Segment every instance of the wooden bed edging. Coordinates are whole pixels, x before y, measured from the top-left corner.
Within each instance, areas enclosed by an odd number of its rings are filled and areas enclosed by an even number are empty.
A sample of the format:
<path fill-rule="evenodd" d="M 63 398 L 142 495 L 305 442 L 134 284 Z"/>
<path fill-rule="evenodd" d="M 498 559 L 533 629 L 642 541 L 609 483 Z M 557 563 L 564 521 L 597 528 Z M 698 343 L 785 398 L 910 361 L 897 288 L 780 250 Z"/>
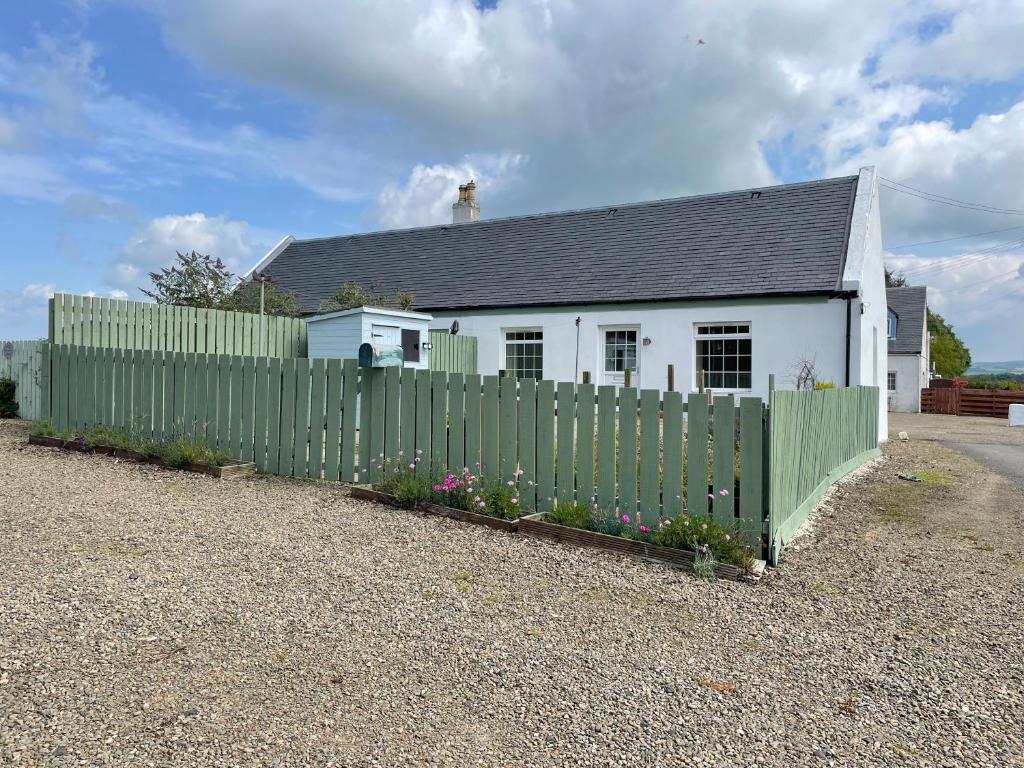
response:
<path fill-rule="evenodd" d="M 599 549 L 673 567 L 693 571 L 694 553 L 690 551 L 653 545 L 648 543 L 600 533 L 553 524 L 545 521 L 546 513 L 536 513 L 519 519 L 519 532 L 528 536 L 544 538 L 581 547 Z M 748 583 L 757 583 L 763 574 L 765 562 L 757 559 L 753 568 L 750 572 L 730 563 L 715 563 L 715 573 L 717 577 Z"/>
<path fill-rule="evenodd" d="M 253 475 L 257 472 L 255 463 L 231 460 L 225 466 L 216 466 L 204 464 L 189 464 L 178 467 L 170 467 L 159 457 L 135 451 L 100 445 L 92 446 L 77 440 L 65 440 L 55 437 L 29 435 L 29 444 L 38 445 L 91 454 L 113 456 L 114 458 L 152 464 L 170 469 L 175 469 L 208 475 L 215 478 L 228 479 Z"/>
<path fill-rule="evenodd" d="M 519 520 L 508 520 L 426 502 L 420 502 L 415 505 L 414 509 L 428 515 L 444 517 L 462 522 L 488 527 L 495 530 L 512 533 L 516 532 Z M 350 489 L 350 495 L 355 498 L 372 501 L 406 509 L 411 508 L 399 502 L 394 496 L 363 485 L 352 485 Z"/>

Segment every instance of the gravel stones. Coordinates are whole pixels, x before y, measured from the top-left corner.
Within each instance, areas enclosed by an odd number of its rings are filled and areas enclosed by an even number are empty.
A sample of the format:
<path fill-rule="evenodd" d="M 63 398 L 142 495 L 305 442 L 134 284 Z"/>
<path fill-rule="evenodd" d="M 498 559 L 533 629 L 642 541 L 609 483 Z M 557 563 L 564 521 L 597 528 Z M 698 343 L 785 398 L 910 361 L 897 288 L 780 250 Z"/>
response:
<path fill-rule="evenodd" d="M 339 485 L 263 477 L 231 482 L 24 445 L 25 426 L 0 422 L 0 765 L 673 766 L 1002 766 L 1020 764 L 1024 629 L 1019 492 L 937 447 L 927 461 L 964 473 L 952 488 L 921 484 L 900 516 L 882 509 L 899 472 L 919 466 L 921 443 L 888 446 L 888 459 L 833 495 L 811 531 L 758 588 L 722 581 L 706 584 L 678 571 L 356 501 Z M 941 489 L 941 514 L 927 501 Z"/>

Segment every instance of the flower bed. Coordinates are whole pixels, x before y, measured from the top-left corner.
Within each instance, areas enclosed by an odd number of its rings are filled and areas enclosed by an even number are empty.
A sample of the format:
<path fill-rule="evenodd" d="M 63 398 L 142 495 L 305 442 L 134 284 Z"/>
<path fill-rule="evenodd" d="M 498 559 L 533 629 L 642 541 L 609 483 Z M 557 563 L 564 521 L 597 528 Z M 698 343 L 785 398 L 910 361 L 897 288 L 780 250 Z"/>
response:
<path fill-rule="evenodd" d="M 702 578 L 722 577 L 746 580 L 759 577 L 764 565 L 763 561 L 756 560 L 748 547 L 741 544 L 734 534 L 703 515 L 680 515 L 655 521 L 645 524 L 629 514 L 602 510 L 592 498 L 589 506 L 571 502 L 557 505 L 552 512 L 532 515 L 522 520 L 519 527 L 522 532 L 588 547 L 599 548 L 689 569 Z M 721 490 L 721 495 L 728 495 L 728 490 Z"/>
<path fill-rule="evenodd" d="M 404 503 L 396 496 L 370 487 L 357 485 L 351 488 L 350 493 L 352 497 L 382 503 L 401 508 L 410 508 L 428 515 L 440 516 L 472 524 L 479 525 L 506 532 L 515 532 L 518 528 L 519 518 L 510 520 L 446 506 L 426 501 L 419 501 L 412 504 Z"/>
<path fill-rule="evenodd" d="M 256 471 L 255 463 L 232 460 L 221 454 L 212 452 L 205 446 L 187 441 L 153 442 L 133 447 L 133 441 L 126 435 L 101 428 L 83 435 L 71 436 L 54 434 L 44 425 L 37 425 L 29 437 L 28 443 L 85 453 L 112 456 L 116 458 L 209 475 L 213 477 L 226 479 L 253 475 Z"/>

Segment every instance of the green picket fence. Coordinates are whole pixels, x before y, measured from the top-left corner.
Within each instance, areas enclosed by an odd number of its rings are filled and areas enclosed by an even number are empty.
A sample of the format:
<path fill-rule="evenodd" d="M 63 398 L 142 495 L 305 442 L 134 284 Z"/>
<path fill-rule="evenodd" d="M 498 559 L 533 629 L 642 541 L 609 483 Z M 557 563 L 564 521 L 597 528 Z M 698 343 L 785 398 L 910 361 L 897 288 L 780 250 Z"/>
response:
<path fill-rule="evenodd" d="M 770 558 L 775 563 L 783 546 L 793 535 L 832 484 L 845 475 L 880 454 L 878 446 L 879 391 L 877 387 L 858 386 L 852 388 L 815 391 L 773 391 L 770 396 L 769 486 Z"/>
<path fill-rule="evenodd" d="M 18 405 L 20 418 L 33 419 L 45 418 L 49 408 L 43 394 L 48 393 L 48 365 L 44 365 L 44 354 L 48 354 L 48 344 L 41 340 L 12 340 L 0 342 L 0 376 L 12 379 L 16 385 L 15 395 Z"/>
<path fill-rule="evenodd" d="M 760 548 L 764 505 L 763 486 L 764 406 L 759 398 L 715 397 L 637 389 L 398 368 L 359 369 L 354 361 L 289 359 L 54 345 L 50 357 L 50 422 L 59 431 L 82 430 L 99 423 L 130 431 L 143 439 L 195 438 L 271 473 L 316 479 L 372 481 L 379 473 L 412 463 L 433 475 L 466 467 L 493 481 L 517 480 L 523 507 L 547 512 L 557 503 L 573 500 L 631 514 L 648 524 L 679 513 L 710 514 L 716 522 L 737 527 L 745 539 Z"/>
<path fill-rule="evenodd" d="M 257 314 L 156 304 L 69 294 L 56 294 L 49 304 L 49 339 L 51 343 L 136 350 L 155 350 L 238 355 L 260 355 L 260 318 Z M 282 358 L 304 357 L 307 353 L 307 331 L 305 321 L 299 318 L 264 316 L 263 321 L 263 356 Z"/>
<path fill-rule="evenodd" d="M 478 372 L 478 348 L 477 337 L 453 335 L 446 331 L 430 331 L 429 339 L 432 346 L 429 356 L 429 370 L 468 374 L 474 374 Z"/>

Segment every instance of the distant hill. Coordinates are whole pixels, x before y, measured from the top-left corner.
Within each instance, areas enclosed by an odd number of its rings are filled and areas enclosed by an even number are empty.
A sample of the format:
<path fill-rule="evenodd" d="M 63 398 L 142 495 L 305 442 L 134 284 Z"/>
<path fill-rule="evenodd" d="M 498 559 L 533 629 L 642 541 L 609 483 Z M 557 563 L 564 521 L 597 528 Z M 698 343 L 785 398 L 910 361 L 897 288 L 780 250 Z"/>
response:
<path fill-rule="evenodd" d="M 993 362 L 976 362 L 972 364 L 965 374 L 969 375 L 976 375 L 987 374 L 991 375 L 1020 374 L 1024 374 L 1024 360 L 1019 360 L 1015 361 Z"/>

